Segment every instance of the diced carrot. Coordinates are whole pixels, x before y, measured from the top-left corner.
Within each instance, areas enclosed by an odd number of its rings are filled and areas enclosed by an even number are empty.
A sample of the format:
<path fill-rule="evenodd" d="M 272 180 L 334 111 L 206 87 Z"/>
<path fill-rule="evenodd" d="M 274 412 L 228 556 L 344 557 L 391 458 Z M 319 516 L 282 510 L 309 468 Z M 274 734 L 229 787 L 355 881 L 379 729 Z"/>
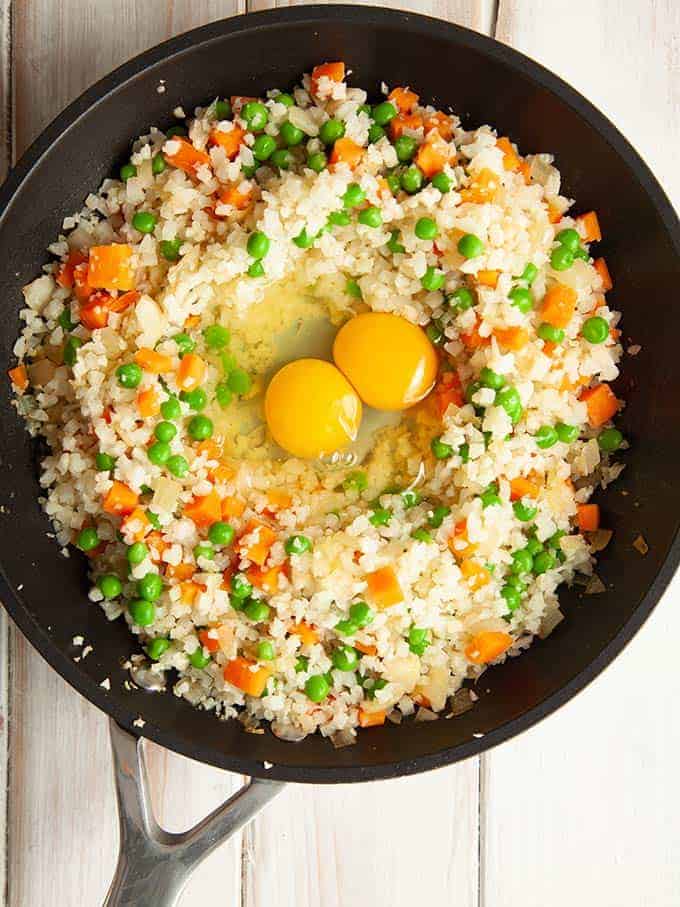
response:
<path fill-rule="evenodd" d="M 460 335 L 460 339 L 469 350 L 476 350 L 491 343 L 491 336 L 482 336 L 479 332 L 479 326 L 480 322 L 478 318 L 471 331 Z"/>
<path fill-rule="evenodd" d="M 257 667 L 257 663 L 238 655 L 225 666 L 223 673 L 225 681 L 235 686 L 247 694 L 256 697 L 260 697 L 264 691 L 268 680 L 272 672 L 270 668 L 262 666 Z"/>
<path fill-rule="evenodd" d="M 393 141 L 400 137 L 407 129 L 416 131 L 424 126 L 423 119 L 419 114 L 411 113 L 413 114 L 401 113 L 390 121 L 389 127 L 390 135 Z"/>
<path fill-rule="evenodd" d="M 508 137 L 499 137 L 496 142 L 496 146 L 503 151 L 503 163 L 505 170 L 512 172 L 519 172 L 522 162 L 522 160 L 513 146 Z"/>
<path fill-rule="evenodd" d="M 210 157 L 206 152 L 198 149 L 186 138 L 179 136 L 174 136 L 168 141 L 178 146 L 172 154 L 165 153 L 165 158 L 168 163 L 192 176 L 196 175 L 196 169 L 202 166 L 210 164 Z"/>
<path fill-rule="evenodd" d="M 82 303 L 88 300 L 94 289 L 89 282 L 89 267 L 87 262 L 83 262 L 74 267 L 73 272 L 73 289 L 77 299 Z"/>
<path fill-rule="evenodd" d="M 75 267 L 87 261 L 87 254 L 80 250 L 75 250 L 70 252 L 66 260 L 61 263 L 56 273 L 56 281 L 58 285 L 64 288 L 71 289 L 74 283 L 74 271 Z"/>
<path fill-rule="evenodd" d="M 523 348 L 529 342 L 529 334 L 526 329 L 519 327 L 511 327 L 506 329 L 495 328 L 493 334 L 499 345 L 507 350 L 517 351 Z"/>
<path fill-rule="evenodd" d="M 120 529 L 121 533 L 131 536 L 134 541 L 140 541 L 144 538 L 150 527 L 151 523 L 144 509 L 138 506 L 133 511 L 125 516 L 121 524 Z"/>
<path fill-rule="evenodd" d="M 431 702 L 429 698 L 421 692 L 415 690 L 410 694 L 413 701 L 418 705 L 425 708 L 431 708 Z"/>
<path fill-rule="evenodd" d="M 105 512 L 112 514 L 124 516 L 132 512 L 138 505 L 139 496 L 125 484 L 119 481 L 114 481 L 110 489 L 107 493 L 103 501 L 103 508 Z"/>
<path fill-rule="evenodd" d="M 155 387 L 150 387 L 138 393 L 137 400 L 137 406 L 140 416 L 144 418 L 149 418 L 157 415 L 160 410 L 160 402 Z"/>
<path fill-rule="evenodd" d="M 500 186 L 500 179 L 498 175 L 490 169 L 484 168 L 475 175 L 468 187 L 462 189 L 460 193 L 462 201 L 471 203 L 482 204 L 493 202 Z"/>
<path fill-rule="evenodd" d="M 550 223 L 553 224 L 559 223 L 563 215 L 563 211 L 553 202 L 548 203 L 548 218 Z"/>
<path fill-rule="evenodd" d="M 580 231 L 584 242 L 591 242 L 600 241 L 602 236 L 598 217 L 596 211 L 590 211 L 579 216 L 575 219 L 581 229 Z"/>
<path fill-rule="evenodd" d="M 307 646 L 316 645 L 319 641 L 319 634 L 314 626 L 304 621 L 292 624 L 288 627 L 289 634 L 297 636 L 300 640 L 303 646 Z"/>
<path fill-rule="evenodd" d="M 209 631 L 205 629 L 199 631 L 198 637 L 201 644 L 209 653 L 214 654 L 220 650 L 220 644 L 218 639 L 210 635 Z"/>
<path fill-rule="evenodd" d="M 443 169 L 449 158 L 449 146 L 443 141 L 438 132 L 431 132 L 420 146 L 415 158 L 415 162 L 426 177 L 429 178 Z"/>
<path fill-rule="evenodd" d="M 146 535 L 145 541 L 150 550 L 150 559 L 155 563 L 160 563 L 163 553 L 170 546 L 165 541 L 159 531 L 155 530 Z"/>
<path fill-rule="evenodd" d="M 403 601 L 404 595 L 395 572 L 391 566 L 386 566 L 367 575 L 368 593 L 374 604 L 380 609 L 387 608 Z"/>
<path fill-rule="evenodd" d="M 196 315 L 190 315 L 184 320 L 183 327 L 185 331 L 190 331 L 194 329 L 199 325 L 201 320 L 200 316 Z"/>
<path fill-rule="evenodd" d="M 541 319 L 557 328 L 565 329 L 573 316 L 577 301 L 577 294 L 571 287 L 560 284 L 555 284 L 545 294 L 541 307 Z"/>
<path fill-rule="evenodd" d="M 602 281 L 603 291 L 607 292 L 613 288 L 613 282 L 608 268 L 604 258 L 600 257 L 594 261 L 593 265 L 600 276 Z"/>
<path fill-rule="evenodd" d="M 531 168 L 530 162 L 522 159 L 519 169 L 519 171 L 522 175 L 526 184 L 529 185 L 531 182 L 530 168 Z"/>
<path fill-rule="evenodd" d="M 177 382 L 180 390 L 189 391 L 193 390 L 200 386 L 205 377 L 206 367 L 205 363 L 201 357 L 193 353 L 186 353 L 180 361 L 177 373 Z"/>
<path fill-rule="evenodd" d="M 190 579 L 193 576 L 197 569 L 195 565 L 185 562 L 181 562 L 177 565 L 167 564 L 165 570 L 166 574 L 169 578 L 173 578 L 182 581 Z"/>
<path fill-rule="evenodd" d="M 110 296 L 107 305 L 110 312 L 121 313 L 137 302 L 141 295 L 138 291 L 132 290 L 115 297 Z"/>
<path fill-rule="evenodd" d="M 219 448 L 214 440 L 210 439 L 206 439 L 198 444 L 195 449 L 198 456 L 203 456 L 204 454 L 208 460 L 217 460 L 219 457 Z"/>
<path fill-rule="evenodd" d="M 8 370 L 8 376 L 16 392 L 23 393 L 28 388 L 29 384 L 28 376 L 26 367 L 22 364 Z"/>
<path fill-rule="evenodd" d="M 439 417 L 442 418 L 451 404 L 457 407 L 463 406 L 465 402 L 464 395 L 459 377 L 456 372 L 445 372 L 433 391 Z"/>
<path fill-rule="evenodd" d="M 594 531 L 599 529 L 600 519 L 599 505 L 595 504 L 577 504 L 577 522 L 579 530 L 582 532 Z"/>
<path fill-rule="evenodd" d="M 543 341 L 543 350 L 544 355 L 552 357 L 558 347 L 557 343 L 550 341 Z"/>
<path fill-rule="evenodd" d="M 267 498 L 270 508 L 277 510 L 284 510 L 289 508 L 292 502 L 291 496 L 287 491 L 280 489 L 272 488 L 267 490 Z"/>
<path fill-rule="evenodd" d="M 248 208 L 252 199 L 252 188 L 248 187 L 247 191 L 241 191 L 242 183 L 233 183 L 219 190 L 219 199 L 222 204 L 230 205 L 240 211 Z"/>
<path fill-rule="evenodd" d="M 111 298 L 107 291 L 95 291 L 89 297 L 85 305 L 81 305 L 79 315 L 81 323 L 87 328 L 92 331 L 103 328 L 108 325 L 109 311 L 108 303 Z"/>
<path fill-rule="evenodd" d="M 449 142 L 453 135 L 453 122 L 451 118 L 439 110 L 434 113 L 425 120 L 425 131 L 426 135 L 432 131 L 438 132 L 442 139 Z"/>
<path fill-rule="evenodd" d="M 486 664 L 496 659 L 510 648 L 514 641 L 509 634 L 499 631 L 482 631 L 474 636 L 465 650 L 466 659 L 475 664 Z"/>
<path fill-rule="evenodd" d="M 236 518 L 240 517 L 244 513 L 246 506 L 244 502 L 239 499 L 232 496 L 226 496 L 222 501 L 222 515 L 223 519 Z"/>
<path fill-rule="evenodd" d="M 198 594 L 205 588 L 199 584 L 190 580 L 179 583 L 181 592 L 180 597 L 181 602 L 189 605 L 193 605 Z"/>
<path fill-rule="evenodd" d="M 244 137 L 246 135 L 246 131 L 234 123 L 233 130 L 225 131 L 214 128 L 210 134 L 210 140 L 212 144 L 217 145 L 223 149 L 228 159 L 233 160 L 238 153 Z M 228 204 L 233 202 L 224 202 Z"/>
<path fill-rule="evenodd" d="M 249 521 L 237 545 L 240 555 L 260 566 L 264 565 L 272 546 L 276 539 L 276 534 L 272 528 L 263 522 L 254 519 Z M 249 539 L 245 543 L 243 539 Z"/>
<path fill-rule="evenodd" d="M 477 562 L 471 559 L 465 559 L 460 564 L 461 572 L 473 591 L 477 590 L 490 583 L 490 575 L 487 569 Z"/>
<path fill-rule="evenodd" d="M 317 94 L 319 89 L 319 83 L 322 78 L 326 78 L 334 82 L 342 82 L 345 77 L 345 64 L 339 61 L 337 62 L 328 62 L 314 67 L 311 77 L 311 90 L 312 94 Z"/>
<path fill-rule="evenodd" d="M 476 279 L 479 284 L 492 288 L 496 288 L 500 272 L 497 270 L 479 270 L 476 275 Z"/>
<path fill-rule="evenodd" d="M 524 497 L 530 497 L 535 499 L 539 496 L 540 490 L 537 484 L 531 480 L 525 477 L 516 477 L 510 481 L 511 494 L 510 495 L 511 501 L 517 501 Z"/>
<path fill-rule="evenodd" d="M 215 489 L 212 489 L 207 495 L 194 497 L 190 502 L 185 505 L 183 513 L 199 527 L 205 527 L 221 520 L 222 512 L 220 499 Z"/>
<path fill-rule="evenodd" d="M 256 566 L 250 567 L 246 572 L 247 577 L 253 586 L 261 590 L 270 594 L 276 592 L 279 588 L 279 576 L 286 574 L 286 568 L 284 564 L 279 564 L 266 569 Z"/>
<path fill-rule="evenodd" d="M 417 105 L 419 101 L 419 95 L 407 88 L 403 87 L 395 87 L 388 96 L 388 100 L 393 102 L 401 113 L 410 113 Z"/>
<path fill-rule="evenodd" d="M 366 644 L 355 640 L 352 646 L 365 655 L 373 656 L 377 654 L 377 646 L 370 644 Z"/>
<path fill-rule="evenodd" d="M 451 552 L 457 560 L 463 560 L 472 556 L 476 550 L 477 545 L 469 542 L 467 531 L 467 521 L 464 519 L 455 524 L 453 531 L 449 537 L 448 542 L 448 546 Z"/>
<path fill-rule="evenodd" d="M 163 374 L 172 370 L 172 360 L 169 356 L 161 354 L 150 348 L 143 347 L 138 350 L 134 357 L 135 362 L 144 370 L 153 374 Z"/>
<path fill-rule="evenodd" d="M 589 423 L 591 427 L 599 427 L 614 417 L 619 408 L 619 402 L 608 384 L 604 383 L 583 390 L 580 395 L 580 400 L 586 402 L 588 414 Z"/>
<path fill-rule="evenodd" d="M 375 710 L 367 711 L 360 707 L 359 710 L 359 723 L 362 728 L 365 728 L 384 725 L 386 718 L 386 710 Z"/>
<path fill-rule="evenodd" d="M 225 484 L 233 478 L 235 474 L 234 470 L 231 467 L 221 464 L 210 470 L 209 477 L 214 483 L 221 484 Z M 224 515 L 224 502 L 223 500 L 222 511 Z"/>
<path fill-rule="evenodd" d="M 111 406 L 105 407 L 102 415 L 104 419 L 107 424 L 111 424 L 113 411 Z"/>
<path fill-rule="evenodd" d="M 337 140 L 334 144 L 329 160 L 330 166 L 335 166 L 342 163 L 346 164 L 350 169 L 354 169 L 359 163 L 363 155 L 364 151 L 363 147 L 359 145 L 349 138 L 344 137 Z"/>
<path fill-rule="evenodd" d="M 135 276 L 132 264 L 133 252 L 132 247 L 127 244 L 114 243 L 109 245 L 91 247 L 89 253 L 87 281 L 90 287 L 97 289 L 128 291 L 134 289 L 135 281 Z"/>

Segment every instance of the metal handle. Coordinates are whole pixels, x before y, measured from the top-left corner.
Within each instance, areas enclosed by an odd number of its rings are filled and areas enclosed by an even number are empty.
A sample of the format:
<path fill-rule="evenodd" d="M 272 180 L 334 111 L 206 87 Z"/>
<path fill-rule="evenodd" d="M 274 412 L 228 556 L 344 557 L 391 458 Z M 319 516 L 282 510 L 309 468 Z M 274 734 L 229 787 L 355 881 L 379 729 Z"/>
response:
<path fill-rule="evenodd" d="M 159 826 L 154 817 L 148 790 L 143 742 L 111 720 L 110 730 L 120 827 L 119 861 L 103 907 L 174 907 L 193 869 L 217 847 L 253 819 L 267 803 L 283 789 L 285 783 L 253 779 L 197 825 L 182 834 L 169 833 Z"/>

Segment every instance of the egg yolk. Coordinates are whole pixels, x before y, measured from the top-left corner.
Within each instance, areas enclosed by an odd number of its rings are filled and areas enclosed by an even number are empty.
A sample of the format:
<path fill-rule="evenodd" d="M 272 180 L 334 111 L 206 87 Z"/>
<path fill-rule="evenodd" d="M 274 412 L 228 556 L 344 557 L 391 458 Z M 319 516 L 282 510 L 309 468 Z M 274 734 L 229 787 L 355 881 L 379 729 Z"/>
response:
<path fill-rule="evenodd" d="M 334 361 L 366 404 L 380 410 L 396 411 L 406 409 L 423 399 L 435 385 L 438 363 L 435 350 L 423 330 L 402 317 L 388 313 L 367 312 L 353 317 L 342 327 L 336 336 L 333 348 Z"/>
<path fill-rule="evenodd" d="M 265 419 L 275 442 L 296 457 L 313 458 L 345 448 L 356 438 L 362 417 L 362 402 L 348 381 L 334 365 L 323 360 L 307 358 L 291 362 L 280 369 L 270 381 L 265 396 Z"/>

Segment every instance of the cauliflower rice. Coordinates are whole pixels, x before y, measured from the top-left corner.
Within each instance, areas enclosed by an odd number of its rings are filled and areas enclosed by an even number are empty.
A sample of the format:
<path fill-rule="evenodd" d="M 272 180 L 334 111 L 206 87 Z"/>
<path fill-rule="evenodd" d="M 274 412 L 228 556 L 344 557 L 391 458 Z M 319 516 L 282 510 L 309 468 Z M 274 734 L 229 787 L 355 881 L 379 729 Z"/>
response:
<path fill-rule="evenodd" d="M 342 64 L 323 64 L 289 95 L 273 90 L 263 99 L 217 100 L 169 132 L 154 128 L 137 140 L 120 179 L 106 179 L 49 249 L 55 260 L 24 290 L 23 331 L 13 350 L 20 362 L 10 373 L 29 433 L 46 437 L 51 452 L 42 463 L 43 506 L 63 547 L 76 543 L 90 557 L 91 599 L 111 620 L 124 619 L 139 642 L 135 676 L 226 718 L 237 717 L 250 729 L 267 720 L 275 734 L 294 741 L 317 730 L 341 743 L 351 742 L 357 726 L 372 726 L 422 709 L 450 715 L 449 698 L 493 663 L 518 654 L 560 621 L 557 587 L 593 572 L 598 507 L 586 503 L 597 485 L 611 482 L 622 468 L 609 460 L 623 439 L 610 422 L 620 405 L 607 386 L 618 375 L 620 314 L 606 304 L 611 284 L 604 260 L 592 258 L 589 243 L 600 238 L 595 214 L 572 217 L 551 154 L 521 155 L 488 125 L 467 132 L 455 115 L 437 111 L 403 88 L 372 109 L 363 90 L 346 85 Z M 439 374 L 433 392 L 399 419 L 375 428 L 365 450 L 316 461 L 275 454 L 260 414 L 275 336 L 295 321 L 301 292 L 336 327 L 361 311 L 392 313 L 424 328 L 439 353 Z M 254 232 L 269 239 L 264 257 L 250 254 Z M 347 205 L 348 187 L 357 185 L 360 203 Z M 233 414 L 256 414 L 246 430 Z M 418 238 L 424 218 L 433 238 Z"/>

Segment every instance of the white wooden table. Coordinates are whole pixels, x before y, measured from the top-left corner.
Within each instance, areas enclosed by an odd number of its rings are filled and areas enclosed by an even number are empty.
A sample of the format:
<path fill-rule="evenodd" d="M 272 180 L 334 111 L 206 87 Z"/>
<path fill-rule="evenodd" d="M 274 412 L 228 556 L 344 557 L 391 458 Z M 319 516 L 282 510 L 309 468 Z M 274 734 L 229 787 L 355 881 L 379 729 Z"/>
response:
<path fill-rule="evenodd" d="M 189 884 L 182 903 L 251 907 L 514 907 L 673 907 L 680 904 L 680 788 L 677 769 L 680 746 L 678 644 L 680 633 L 680 583 L 678 579 L 631 646 L 594 685 L 540 726 L 481 758 L 416 778 L 337 788 L 289 787 L 244 834 L 212 855 Z M 115 862 L 117 831 L 106 719 L 65 684 L 0 616 L 0 764 L 7 764 L 7 778 L 0 777 L 0 822 L 7 819 L 7 860 L 0 860 L 0 900 L 13 907 L 94 907 L 102 902 Z M 671 0 L 414 0 L 406 7 L 469 26 L 516 47 L 556 71 L 595 102 L 623 130 L 654 169 L 676 205 L 680 205 L 680 2 Z M 172 35 L 222 17 L 268 7 L 265 0 L 200 0 L 0 0 L 0 167 L 2 172 L 75 95 L 124 60 Z M 159 817 L 168 828 L 181 829 L 202 816 L 241 782 L 238 778 L 152 748 L 151 769 Z"/>

